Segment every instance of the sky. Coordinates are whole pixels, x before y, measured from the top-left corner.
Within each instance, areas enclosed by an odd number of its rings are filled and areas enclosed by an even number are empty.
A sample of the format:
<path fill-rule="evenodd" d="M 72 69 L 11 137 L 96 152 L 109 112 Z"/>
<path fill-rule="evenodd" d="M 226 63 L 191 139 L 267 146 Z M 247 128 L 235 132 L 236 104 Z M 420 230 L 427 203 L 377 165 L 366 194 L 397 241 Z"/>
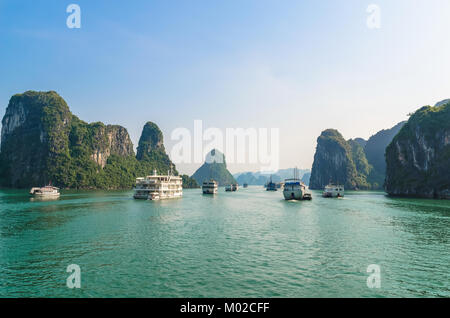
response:
<path fill-rule="evenodd" d="M 0 117 L 4 114 L 11 96 L 28 90 L 57 91 L 67 102 L 72 112 L 85 121 L 121 125 L 127 128 L 136 147 L 143 125 L 148 121 L 155 122 L 162 129 L 169 156 L 178 141 L 170 139 L 177 128 L 185 128 L 194 133 L 194 120 L 201 120 L 204 129 L 211 128 L 278 129 L 279 168 L 310 168 L 313 162 L 317 136 L 328 127 L 338 129 L 346 139 L 361 137 L 366 139 L 380 130 L 390 128 L 423 105 L 431 105 L 450 96 L 450 18 L 450 0 L 423 1 L 419 0 L 274 1 L 264 0 L 129 1 L 77 0 L 0 0 Z M 68 28 L 66 7 L 73 3 L 81 7 L 81 28 Z M 380 9 L 380 28 L 369 28 L 367 8 L 373 3 Z M 228 164 L 232 173 L 250 170 L 256 171 L 261 167 L 260 161 Z M 179 172 L 191 174 L 201 163 L 177 163 Z"/>

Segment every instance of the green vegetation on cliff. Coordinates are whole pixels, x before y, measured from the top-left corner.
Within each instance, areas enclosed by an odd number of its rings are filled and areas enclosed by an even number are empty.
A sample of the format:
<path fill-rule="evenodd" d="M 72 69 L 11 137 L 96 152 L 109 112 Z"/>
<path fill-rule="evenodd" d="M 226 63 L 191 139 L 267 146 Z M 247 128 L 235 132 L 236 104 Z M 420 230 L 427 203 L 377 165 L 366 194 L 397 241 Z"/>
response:
<path fill-rule="evenodd" d="M 153 171 L 154 168 L 161 174 L 167 174 L 170 170 L 175 175 L 179 175 L 169 157 L 166 153 L 163 140 L 163 134 L 157 125 L 151 122 L 147 122 L 144 126 L 142 132 L 138 145 L 136 159 L 141 162 L 145 169 L 151 169 L 148 171 Z"/>
<path fill-rule="evenodd" d="M 107 189 L 129 188 L 134 185 L 136 177 L 148 175 L 155 169 L 160 173 L 166 173 L 171 169 L 177 175 L 175 168 L 164 150 L 162 134 L 156 125 L 149 122 L 144 127 L 138 148 L 139 158 L 135 157 L 133 145 L 126 129 L 116 125 L 105 125 L 100 122 L 88 124 L 71 113 L 65 101 L 55 92 L 39 92 L 29 91 L 22 94 L 15 95 L 11 98 L 2 122 L 0 162 L 0 186 L 20 188 L 43 185 L 50 182 L 62 188 Z"/>
<path fill-rule="evenodd" d="M 329 129 L 322 132 L 317 141 L 317 146 L 312 169 L 309 186 L 312 189 L 323 189 L 329 182 L 342 184 L 348 189 L 369 189 L 370 185 L 367 182 L 367 176 L 371 169 L 364 154 L 364 151 L 359 142 L 351 140 L 346 141 L 338 131 L 333 129 Z"/>
<path fill-rule="evenodd" d="M 450 101 L 438 103 L 436 107 L 426 106 L 421 108 L 414 113 L 389 145 L 386 151 L 387 172 L 386 177 L 386 191 L 392 195 L 450 199 Z"/>
<path fill-rule="evenodd" d="M 181 175 L 183 183 L 183 188 L 191 189 L 200 188 L 199 184 L 198 184 L 194 178 L 190 177 L 187 175 Z"/>

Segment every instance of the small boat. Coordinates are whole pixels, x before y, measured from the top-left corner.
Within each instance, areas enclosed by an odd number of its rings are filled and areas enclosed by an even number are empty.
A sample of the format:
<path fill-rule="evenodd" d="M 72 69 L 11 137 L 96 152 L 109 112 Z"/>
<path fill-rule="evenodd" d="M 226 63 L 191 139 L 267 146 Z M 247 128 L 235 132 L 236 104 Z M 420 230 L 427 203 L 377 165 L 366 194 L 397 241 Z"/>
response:
<path fill-rule="evenodd" d="M 225 189 L 225 191 L 230 192 L 234 192 L 238 190 L 239 186 L 238 184 L 229 184 L 231 185 L 227 185 Z"/>
<path fill-rule="evenodd" d="M 283 193 L 285 200 L 303 200 L 306 191 L 306 187 L 299 179 L 295 178 L 291 179 L 286 179 L 284 184 Z"/>
<path fill-rule="evenodd" d="M 285 180 L 283 190 L 283 195 L 286 201 L 287 200 L 312 200 L 312 198 L 311 194 L 306 192 L 306 185 L 302 182 L 298 176 L 298 172 L 297 167 L 294 171 L 294 178 Z"/>
<path fill-rule="evenodd" d="M 33 187 L 30 191 L 30 195 L 41 198 L 56 198 L 60 196 L 59 188 L 48 185 L 49 186 L 39 187 Z"/>
<path fill-rule="evenodd" d="M 276 182 L 275 184 L 272 180 L 272 175 L 270 176 L 270 180 L 267 184 L 266 187 L 266 191 L 277 191 L 277 187 Z"/>
<path fill-rule="evenodd" d="M 340 198 L 344 197 L 344 186 L 342 185 L 335 185 L 330 183 L 330 184 L 327 185 L 324 190 L 322 196 L 326 198 Z"/>
<path fill-rule="evenodd" d="M 204 181 L 202 185 L 202 190 L 203 194 L 217 194 L 218 192 L 218 183 L 214 180 L 212 179 L 208 181 Z"/>
<path fill-rule="evenodd" d="M 246 183 L 244 183 L 243 186 L 243 188 L 248 188 L 248 184 Z"/>

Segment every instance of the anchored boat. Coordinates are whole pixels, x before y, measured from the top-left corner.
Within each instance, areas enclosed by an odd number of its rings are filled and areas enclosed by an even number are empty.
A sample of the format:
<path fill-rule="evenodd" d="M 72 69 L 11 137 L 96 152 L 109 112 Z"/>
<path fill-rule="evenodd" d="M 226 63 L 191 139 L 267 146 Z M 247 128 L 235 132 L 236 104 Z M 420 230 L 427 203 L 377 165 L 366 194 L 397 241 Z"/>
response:
<path fill-rule="evenodd" d="M 136 185 L 134 191 L 134 199 L 155 200 L 177 198 L 181 198 L 183 194 L 182 187 L 182 178 L 178 176 L 173 176 L 169 171 L 168 175 L 158 175 L 156 170 L 154 170 L 153 175 L 136 179 Z"/>
<path fill-rule="evenodd" d="M 238 190 L 239 189 L 239 185 L 237 184 L 229 184 L 231 185 L 227 185 L 225 189 L 225 191 L 230 192 L 234 192 Z"/>
<path fill-rule="evenodd" d="M 211 180 L 203 182 L 202 187 L 203 194 L 217 194 L 218 192 L 218 184 L 215 180 L 211 179 Z"/>
<path fill-rule="evenodd" d="M 41 198 L 55 198 L 60 196 L 59 188 L 48 185 L 49 186 L 39 187 L 33 187 L 30 191 L 30 195 Z"/>
<path fill-rule="evenodd" d="M 344 187 L 345 186 L 341 185 L 328 184 L 325 188 L 323 192 L 322 196 L 328 198 L 333 198 L 338 197 L 336 198 L 344 197 Z"/>
<path fill-rule="evenodd" d="M 277 184 L 272 181 L 272 175 L 270 176 L 270 180 L 267 184 L 266 187 L 266 191 L 277 191 Z"/>
<path fill-rule="evenodd" d="M 312 197 L 310 193 L 306 193 L 306 185 L 302 182 L 298 176 L 298 172 L 297 168 L 295 169 L 294 170 L 294 178 L 285 180 L 283 190 L 283 195 L 286 201 L 287 200 L 310 200 L 313 198 Z"/>

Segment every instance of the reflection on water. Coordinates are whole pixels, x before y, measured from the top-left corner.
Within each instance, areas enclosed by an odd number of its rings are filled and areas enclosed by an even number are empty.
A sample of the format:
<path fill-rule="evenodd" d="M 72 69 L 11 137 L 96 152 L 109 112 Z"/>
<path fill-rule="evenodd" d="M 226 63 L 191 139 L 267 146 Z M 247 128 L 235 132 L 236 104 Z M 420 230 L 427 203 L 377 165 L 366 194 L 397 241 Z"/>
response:
<path fill-rule="evenodd" d="M 324 199 L 319 191 L 313 191 L 313 201 L 291 202 L 283 200 L 281 192 L 267 192 L 261 187 L 250 187 L 231 193 L 220 191 L 216 196 L 202 195 L 201 190 L 185 190 L 183 199 L 152 202 L 133 200 L 131 191 L 93 192 L 63 191 L 58 201 L 31 200 L 26 191 L 0 190 L 0 296 L 89 297 L 282 297 L 340 296 L 356 297 L 449 296 L 450 202 L 444 201 L 388 198 L 381 192 L 347 192 L 345 199 Z M 80 264 L 83 277 L 82 289 L 76 291 L 65 288 L 66 268 L 70 264 Z M 372 290 L 366 287 L 367 267 L 372 263 L 382 267 L 382 289 Z"/>
<path fill-rule="evenodd" d="M 56 201 L 60 199 L 59 197 L 31 197 L 30 200 L 32 202 L 39 202 L 52 201 Z"/>

